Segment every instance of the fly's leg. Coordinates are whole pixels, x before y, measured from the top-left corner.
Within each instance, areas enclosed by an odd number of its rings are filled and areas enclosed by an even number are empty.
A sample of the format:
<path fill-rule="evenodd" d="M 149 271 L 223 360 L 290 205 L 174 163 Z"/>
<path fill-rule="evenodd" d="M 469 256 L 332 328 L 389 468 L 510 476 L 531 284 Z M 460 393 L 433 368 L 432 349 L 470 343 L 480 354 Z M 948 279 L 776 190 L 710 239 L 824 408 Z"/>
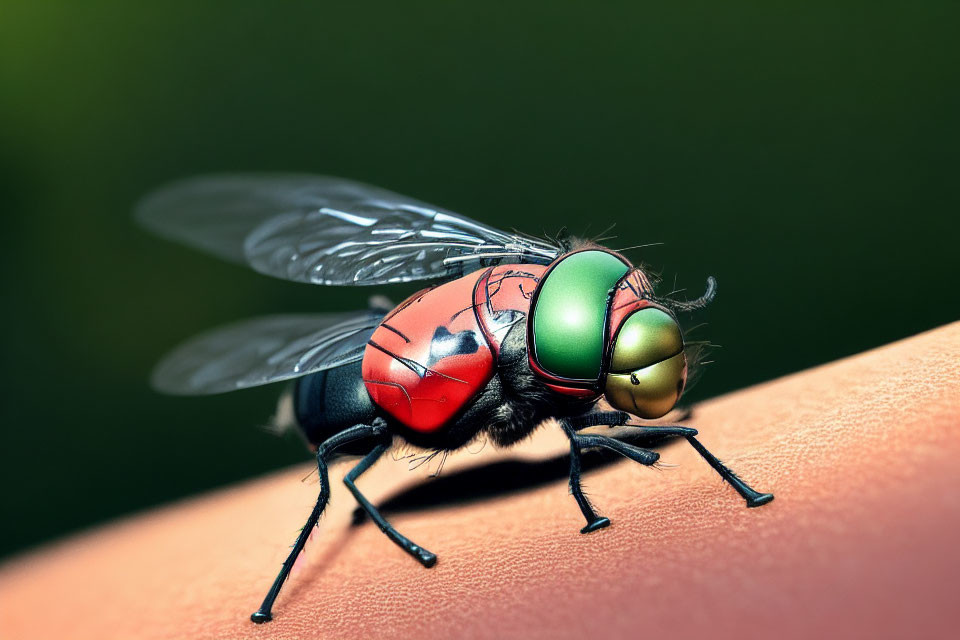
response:
<path fill-rule="evenodd" d="M 579 434 L 575 431 L 596 425 L 627 426 L 632 429 L 632 434 L 640 436 L 657 436 L 662 437 L 683 436 L 720 476 L 731 485 L 746 501 L 748 507 L 758 507 L 771 502 L 774 498 L 773 494 L 756 492 L 703 446 L 695 437 L 698 433 L 696 429 L 680 426 L 645 426 L 628 424 L 630 414 L 619 411 L 596 411 L 566 419 L 561 423 L 571 442 L 571 488 L 576 498 L 579 490 L 579 450 L 588 447 L 602 447 L 610 449 L 642 464 L 653 464 L 660 456 L 654 452 L 639 448 L 609 437 L 589 434 Z M 577 498 L 589 524 L 593 510 L 585 510 L 581 498 Z M 574 456 L 577 469 L 576 480 L 577 490 L 574 492 Z"/>
<path fill-rule="evenodd" d="M 774 498 L 773 494 L 757 492 L 748 485 L 705 448 L 695 437 L 699 433 L 696 429 L 680 426 L 645 426 L 627 424 L 631 416 L 625 412 L 613 411 L 599 411 L 568 419 L 571 428 L 577 430 L 596 425 L 626 426 L 631 428 L 631 435 L 664 437 L 677 436 L 684 437 L 693 447 L 746 501 L 748 507 L 758 507 L 771 502 Z M 640 449 L 614 439 L 606 438 L 607 442 L 587 443 L 587 439 L 604 438 L 604 436 L 581 435 L 568 432 L 568 436 L 579 439 L 582 447 L 589 446 L 597 446 L 606 447 L 644 464 L 641 452 L 653 453 L 644 449 Z"/>
<path fill-rule="evenodd" d="M 329 438 L 317 448 L 317 463 L 320 480 L 320 492 L 316 503 L 274 582 L 259 609 L 251 615 L 251 620 L 256 623 L 269 622 L 272 618 L 271 609 L 295 561 L 302 551 L 310 534 L 317 523 L 329 499 L 330 491 L 328 476 L 327 460 L 336 449 L 349 443 L 373 437 L 381 437 L 387 433 L 386 425 L 378 420 L 371 425 L 356 425 Z"/>
<path fill-rule="evenodd" d="M 574 441 L 581 450 L 585 448 L 606 448 L 615 452 L 634 461 L 647 466 L 655 464 L 660 459 L 660 454 L 651 450 L 637 447 L 609 437 L 598 435 L 575 434 Z"/>
<path fill-rule="evenodd" d="M 378 445 L 374 450 L 365 457 L 346 475 L 344 482 L 362 508 L 376 523 L 379 527 L 391 540 L 416 559 L 425 567 L 431 567 L 437 562 L 437 555 L 415 544 L 396 530 L 363 495 L 355 485 L 356 479 L 376 462 L 390 446 L 389 441 Z"/>
<path fill-rule="evenodd" d="M 758 507 L 771 502 L 774 498 L 773 494 L 757 492 L 748 485 L 711 453 L 692 435 L 686 435 L 686 439 L 693 447 L 725 481 L 732 485 L 735 490 L 746 500 L 747 507 Z"/>
<path fill-rule="evenodd" d="M 586 534 L 604 528 L 610 524 L 610 520 L 597 514 L 582 490 L 581 483 L 581 459 L 580 450 L 575 439 L 576 435 L 566 422 L 562 420 L 561 424 L 565 432 L 570 439 L 570 461 L 569 484 L 571 494 L 573 495 L 587 522 L 586 526 L 581 529 L 581 533 Z"/>
<path fill-rule="evenodd" d="M 571 448 L 570 489 L 588 523 L 580 533 L 589 533 L 608 526 L 610 522 L 608 518 L 598 516 L 583 493 L 580 480 L 581 470 L 581 449 L 594 448 L 600 447 L 609 449 L 641 464 L 653 466 L 659 459 L 659 453 L 634 446 L 609 437 L 591 434 L 579 434 L 574 429 L 619 421 L 621 412 L 599 412 L 567 420 L 561 421 L 561 425 L 570 440 Z M 663 429 L 673 429 L 688 430 L 682 427 L 675 428 L 649 427 L 662 435 L 682 435 L 681 431 L 665 433 Z"/>
<path fill-rule="evenodd" d="M 601 425 L 606 425 L 610 427 L 626 427 L 630 429 L 629 434 L 630 438 L 660 438 L 697 436 L 698 430 L 678 425 L 645 425 L 629 424 L 632 415 L 622 411 L 595 411 L 566 419 L 567 424 L 576 432 L 586 428 Z M 596 436 L 610 440 L 622 441 L 620 437 Z M 606 443 L 596 443 L 588 446 L 603 446 L 607 448 L 614 448 Z M 626 454 L 617 449 L 618 453 Z M 586 437 L 577 435 L 580 438 Z"/>
<path fill-rule="evenodd" d="M 587 427 L 605 424 L 613 426 L 625 426 L 630 416 L 627 412 L 615 411 L 601 411 L 584 414 L 563 420 L 561 424 L 566 434 L 571 441 L 572 448 L 579 450 L 599 447 L 609 449 L 641 464 L 651 465 L 657 462 L 659 458 L 659 454 L 653 451 L 635 446 L 607 436 L 592 434 L 582 434 L 576 432 Z M 634 427 L 651 433 L 665 436 L 678 435 L 697 434 L 696 430 L 680 427 Z"/>
<path fill-rule="evenodd" d="M 697 430 L 692 428 L 678 425 L 646 425 L 628 424 L 632 416 L 628 413 L 621 411 L 595 411 L 565 419 L 567 423 L 575 432 L 586 428 L 601 425 L 606 425 L 610 427 L 629 427 L 632 434 L 639 436 L 668 437 L 697 435 Z"/>
<path fill-rule="evenodd" d="M 585 428 L 598 425 L 621 426 L 626 425 L 631 416 L 627 413 L 622 411 L 594 411 L 590 412 L 564 419 L 565 429 L 568 427 L 574 431 L 578 431 Z"/>

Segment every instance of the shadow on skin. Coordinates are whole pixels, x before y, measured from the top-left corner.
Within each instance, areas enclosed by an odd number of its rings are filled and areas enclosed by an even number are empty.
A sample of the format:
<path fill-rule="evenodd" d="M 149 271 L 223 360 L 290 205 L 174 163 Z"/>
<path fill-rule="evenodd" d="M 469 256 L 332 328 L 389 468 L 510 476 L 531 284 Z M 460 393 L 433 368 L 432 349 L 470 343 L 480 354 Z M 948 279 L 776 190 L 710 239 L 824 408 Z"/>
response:
<path fill-rule="evenodd" d="M 506 494 L 524 492 L 534 488 L 569 479 L 570 460 L 567 454 L 540 461 L 507 460 L 447 474 L 442 474 L 407 490 L 381 503 L 378 508 L 385 517 L 392 515 L 457 504 L 464 504 L 497 498 Z M 624 458 L 607 450 L 592 449 L 582 451 L 582 470 L 586 472 L 605 467 Z M 677 440 L 677 438 L 631 438 L 627 429 L 609 429 L 601 426 L 599 433 L 605 433 L 627 443 L 646 448 L 655 448 Z M 359 526 L 369 519 L 363 510 L 358 506 L 353 513 L 352 526 Z"/>

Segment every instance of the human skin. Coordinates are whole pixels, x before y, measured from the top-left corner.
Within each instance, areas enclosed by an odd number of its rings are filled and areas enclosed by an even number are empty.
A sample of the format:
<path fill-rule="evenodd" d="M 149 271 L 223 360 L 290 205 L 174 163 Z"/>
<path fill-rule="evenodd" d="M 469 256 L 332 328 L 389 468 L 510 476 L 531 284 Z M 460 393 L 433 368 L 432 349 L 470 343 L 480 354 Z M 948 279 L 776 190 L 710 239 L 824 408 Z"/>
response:
<path fill-rule="evenodd" d="M 776 501 L 752 510 L 682 440 L 663 446 L 660 471 L 623 460 L 587 473 L 585 484 L 599 512 L 613 520 L 609 528 L 581 536 L 582 518 L 562 480 L 506 495 L 389 516 L 399 531 L 440 556 L 437 566 L 426 570 L 390 542 L 370 521 L 351 527 L 352 499 L 339 481 L 348 468 L 342 462 L 332 467 L 333 501 L 275 606 L 272 623 L 257 626 L 249 621 L 316 498 L 316 475 L 303 483 L 309 464 L 117 522 L 11 560 L 0 571 L 0 638 L 456 638 L 557 637 L 864 638 L 953 637 L 960 622 L 956 591 L 960 562 L 957 540 L 960 529 L 960 322 L 892 345 L 699 404 L 689 425 L 699 428 L 701 441 L 757 489 L 775 493 Z M 548 423 L 531 440 L 509 451 L 466 451 L 445 463 L 444 474 L 506 458 L 537 459 L 561 454 L 566 447 L 560 431 Z M 375 503 L 424 481 L 424 468 L 408 473 L 409 461 L 385 458 L 357 483 Z"/>

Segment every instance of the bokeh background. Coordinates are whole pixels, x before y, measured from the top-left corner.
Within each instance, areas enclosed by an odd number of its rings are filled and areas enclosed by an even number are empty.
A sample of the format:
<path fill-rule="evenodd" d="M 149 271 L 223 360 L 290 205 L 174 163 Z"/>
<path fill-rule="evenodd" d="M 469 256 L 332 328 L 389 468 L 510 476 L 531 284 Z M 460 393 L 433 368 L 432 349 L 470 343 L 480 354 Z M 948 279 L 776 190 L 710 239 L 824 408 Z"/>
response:
<path fill-rule="evenodd" d="M 960 6 L 952 2 L 718 3 L 405 3 L 5 2 L 0 12 L 0 175 L 2 318 L 0 433 L 1 556 L 91 524 L 306 459 L 300 443 L 258 430 L 273 411 L 277 388 L 198 399 L 161 398 L 145 383 L 152 364 L 175 343 L 213 325 L 268 312 L 356 309 L 373 291 L 312 287 L 273 280 L 147 235 L 131 223 L 130 208 L 143 193 L 170 179 L 211 171 L 291 170 L 348 176 L 406 193 L 492 223 L 537 232 L 598 230 L 616 221 L 616 246 L 665 242 L 634 254 L 695 296 L 709 273 L 718 277 L 721 291 L 702 334 L 722 346 L 691 399 L 701 399 L 877 346 L 960 318 L 958 283 L 960 103 L 958 18 Z"/>

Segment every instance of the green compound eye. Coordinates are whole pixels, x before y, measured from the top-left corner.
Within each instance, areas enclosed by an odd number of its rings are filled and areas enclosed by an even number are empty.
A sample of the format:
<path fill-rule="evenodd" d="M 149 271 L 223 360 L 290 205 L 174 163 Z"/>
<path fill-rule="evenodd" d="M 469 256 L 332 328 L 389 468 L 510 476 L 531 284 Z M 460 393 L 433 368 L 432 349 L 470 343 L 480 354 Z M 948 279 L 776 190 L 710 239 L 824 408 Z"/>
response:
<path fill-rule="evenodd" d="M 563 378 L 590 380 L 599 378 L 605 345 L 604 326 L 609 292 L 628 271 L 628 266 L 614 255 L 603 251 L 588 250 L 572 254 L 553 267 L 541 284 L 532 314 L 532 330 L 534 354 L 538 364 L 548 372 Z"/>

